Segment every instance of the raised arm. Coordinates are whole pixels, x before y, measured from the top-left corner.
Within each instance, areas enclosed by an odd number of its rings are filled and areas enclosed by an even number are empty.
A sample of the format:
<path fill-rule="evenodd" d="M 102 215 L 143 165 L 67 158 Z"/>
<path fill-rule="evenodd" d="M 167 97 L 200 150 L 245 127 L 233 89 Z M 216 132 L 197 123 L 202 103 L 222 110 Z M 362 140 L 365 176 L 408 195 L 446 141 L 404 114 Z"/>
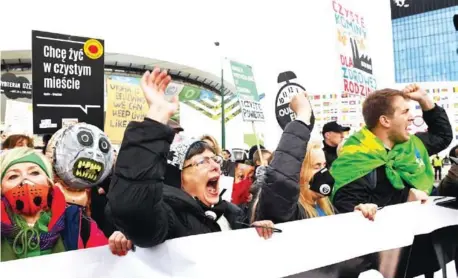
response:
<path fill-rule="evenodd" d="M 164 72 L 160 73 L 159 69 L 155 69 L 151 74 L 145 73 L 142 79 L 142 88 L 149 106 L 149 110 L 147 116 L 143 122 L 131 122 L 126 129 L 116 165 L 108 196 L 108 201 L 106 210 L 107 218 L 113 221 L 116 228 L 122 232 L 136 245 L 142 247 L 150 247 L 161 243 L 168 239 L 169 228 L 174 225 L 175 215 L 168 205 L 162 201 L 163 182 L 167 161 L 167 155 L 174 137 L 173 130 L 166 126 L 167 120 L 178 109 L 178 103 L 176 99 L 170 104 L 164 98 L 164 91 L 170 81 L 170 77 Z"/>
<path fill-rule="evenodd" d="M 263 185 L 259 197 L 256 210 L 256 220 L 271 220 L 275 223 L 285 222 L 300 219 L 300 209 L 298 203 L 300 186 L 299 185 L 301 165 L 304 159 L 308 142 L 313 124 L 311 107 L 309 102 L 306 98 L 305 93 L 294 97 L 291 103 L 291 107 L 297 114 L 297 119 L 287 125 L 283 133 L 277 148 L 273 155 L 274 159 L 268 167 L 266 173 L 265 185 Z"/>
<path fill-rule="evenodd" d="M 416 85 L 409 85 L 403 91 L 408 94 L 411 99 L 418 102 L 422 109 L 423 113 L 423 118 L 428 127 L 428 132 L 421 132 L 416 134 L 422 141 L 428 151 L 430 156 L 440 152 L 448 147 L 453 139 L 453 131 L 448 117 L 444 109 L 434 104 L 426 92 Z"/>

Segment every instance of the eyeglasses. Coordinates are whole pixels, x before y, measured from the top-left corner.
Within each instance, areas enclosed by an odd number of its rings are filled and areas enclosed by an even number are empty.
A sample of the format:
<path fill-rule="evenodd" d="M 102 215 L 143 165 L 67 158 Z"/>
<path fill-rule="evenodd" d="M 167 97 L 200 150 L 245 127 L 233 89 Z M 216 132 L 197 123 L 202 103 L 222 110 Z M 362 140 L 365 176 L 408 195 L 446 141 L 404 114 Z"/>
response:
<path fill-rule="evenodd" d="M 214 156 L 212 157 L 204 157 L 196 162 L 183 167 L 183 170 L 190 167 L 195 166 L 203 165 L 207 166 L 207 167 L 211 165 L 211 161 L 218 164 L 221 168 L 223 162 L 223 158 L 220 156 Z"/>

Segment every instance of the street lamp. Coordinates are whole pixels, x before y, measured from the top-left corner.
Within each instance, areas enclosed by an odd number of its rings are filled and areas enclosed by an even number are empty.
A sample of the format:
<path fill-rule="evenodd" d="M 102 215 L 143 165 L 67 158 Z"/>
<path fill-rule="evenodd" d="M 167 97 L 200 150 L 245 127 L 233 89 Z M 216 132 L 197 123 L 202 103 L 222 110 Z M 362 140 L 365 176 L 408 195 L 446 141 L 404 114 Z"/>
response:
<path fill-rule="evenodd" d="M 221 78 L 221 87 L 220 91 L 221 97 L 221 145 L 222 149 L 225 149 L 225 109 L 224 90 L 224 67 L 223 61 L 221 55 L 220 56 Z M 220 42 L 214 42 L 215 46 L 218 47 L 220 46 Z"/>

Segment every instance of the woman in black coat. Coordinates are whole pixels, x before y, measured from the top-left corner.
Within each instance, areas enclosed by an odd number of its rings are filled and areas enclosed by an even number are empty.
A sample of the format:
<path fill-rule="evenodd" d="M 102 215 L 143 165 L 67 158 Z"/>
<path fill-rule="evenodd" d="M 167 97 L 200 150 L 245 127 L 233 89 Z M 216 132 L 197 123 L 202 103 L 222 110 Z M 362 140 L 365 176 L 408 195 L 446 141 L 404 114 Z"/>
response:
<path fill-rule="evenodd" d="M 220 231 L 230 229 L 245 228 L 246 217 L 243 211 L 235 205 L 222 200 L 219 192 L 220 161 L 211 147 L 203 141 L 175 141 L 171 148 L 176 133 L 166 125 L 168 120 L 178 110 L 178 98 L 169 103 L 164 97 L 164 92 L 171 79 L 165 71 L 161 72 L 156 68 L 152 73 L 146 72 L 142 79 L 141 84 L 149 109 L 144 121 L 140 122 L 131 122 L 126 129 L 108 194 L 108 201 L 105 212 L 107 217 L 118 230 L 110 239 L 110 247 L 113 253 L 123 255 L 131 248 L 132 244 L 142 247 L 151 247 L 173 238 Z M 167 161 L 181 171 L 181 189 L 163 184 Z M 266 239 L 272 235 L 272 229 L 256 229 L 258 234 Z M 262 221 L 257 224 L 266 227 L 274 227 L 271 221 Z"/>

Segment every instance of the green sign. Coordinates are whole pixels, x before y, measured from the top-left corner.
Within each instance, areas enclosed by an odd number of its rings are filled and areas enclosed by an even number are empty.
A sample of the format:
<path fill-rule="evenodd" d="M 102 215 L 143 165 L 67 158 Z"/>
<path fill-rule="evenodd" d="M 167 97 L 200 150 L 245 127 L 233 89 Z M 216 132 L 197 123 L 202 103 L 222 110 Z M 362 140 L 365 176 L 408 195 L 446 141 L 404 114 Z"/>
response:
<path fill-rule="evenodd" d="M 196 100 L 200 98 L 201 90 L 197 87 L 192 86 L 188 85 L 184 85 L 183 89 L 182 90 L 179 95 L 179 99 L 182 103 L 183 102 L 191 100 Z"/>
<path fill-rule="evenodd" d="M 243 64 L 233 61 L 231 61 L 231 68 L 234 81 L 236 89 L 238 96 L 243 98 L 248 99 L 255 101 L 259 101 L 259 97 L 257 92 L 256 85 L 253 74 L 251 66 Z"/>

